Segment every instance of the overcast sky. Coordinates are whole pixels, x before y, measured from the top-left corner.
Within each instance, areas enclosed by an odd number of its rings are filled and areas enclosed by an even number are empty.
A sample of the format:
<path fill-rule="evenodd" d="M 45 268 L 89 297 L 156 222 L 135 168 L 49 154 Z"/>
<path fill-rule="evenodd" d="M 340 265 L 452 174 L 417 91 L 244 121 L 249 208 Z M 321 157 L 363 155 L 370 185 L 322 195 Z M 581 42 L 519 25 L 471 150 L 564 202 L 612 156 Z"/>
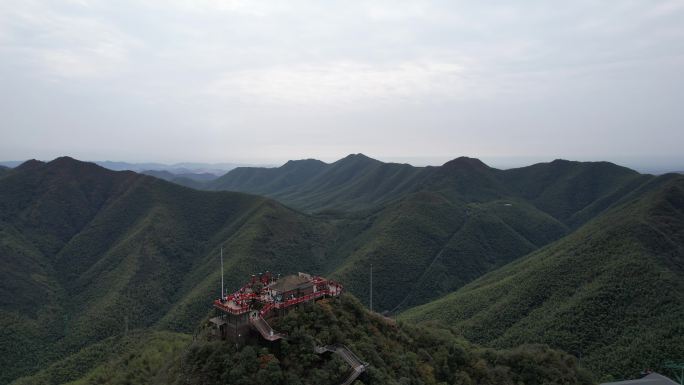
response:
<path fill-rule="evenodd" d="M 281 162 L 285 160 L 313 157 L 330 161 L 358 151 L 380 159 L 432 163 L 462 155 L 486 158 L 611 160 L 654 159 L 684 165 L 684 0 L 548 1 L 290 1 L 226 0 L 67 1 L 1 0 L 0 5 L 0 160 L 35 158 L 49 159 L 63 154 L 90 160 L 238 162 Z"/>

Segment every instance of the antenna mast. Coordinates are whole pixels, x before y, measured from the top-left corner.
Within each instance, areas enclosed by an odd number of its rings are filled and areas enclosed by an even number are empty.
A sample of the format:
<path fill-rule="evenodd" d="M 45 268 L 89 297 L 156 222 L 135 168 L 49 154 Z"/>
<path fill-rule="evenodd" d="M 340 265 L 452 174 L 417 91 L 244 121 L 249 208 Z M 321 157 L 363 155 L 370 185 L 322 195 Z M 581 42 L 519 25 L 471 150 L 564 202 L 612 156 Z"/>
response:
<path fill-rule="evenodd" d="M 221 300 L 225 299 L 224 298 L 224 277 L 223 258 L 223 251 L 222 245 L 220 250 L 221 270 Z"/>
<path fill-rule="evenodd" d="M 373 309 L 373 277 L 372 262 L 370 265 L 370 310 L 372 313 Z"/>

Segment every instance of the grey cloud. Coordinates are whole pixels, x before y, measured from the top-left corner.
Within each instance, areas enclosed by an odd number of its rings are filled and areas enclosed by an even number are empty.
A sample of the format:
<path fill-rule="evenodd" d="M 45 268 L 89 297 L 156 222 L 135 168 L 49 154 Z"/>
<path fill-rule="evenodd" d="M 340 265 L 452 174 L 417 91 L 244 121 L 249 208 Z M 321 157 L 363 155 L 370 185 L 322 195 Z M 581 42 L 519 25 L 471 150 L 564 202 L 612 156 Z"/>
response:
<path fill-rule="evenodd" d="M 364 152 L 381 158 L 430 159 L 462 155 L 489 157 L 563 157 L 589 159 L 662 156 L 682 162 L 684 79 L 684 8 L 681 1 L 663 0 L 543 2 L 387 1 L 253 1 L 228 0 L 64 1 L 17 0 L 0 3 L 0 148 L 1 158 L 52 157 L 64 154 L 85 158 L 142 161 L 274 162 L 312 156 L 331 160 L 349 153 Z"/>

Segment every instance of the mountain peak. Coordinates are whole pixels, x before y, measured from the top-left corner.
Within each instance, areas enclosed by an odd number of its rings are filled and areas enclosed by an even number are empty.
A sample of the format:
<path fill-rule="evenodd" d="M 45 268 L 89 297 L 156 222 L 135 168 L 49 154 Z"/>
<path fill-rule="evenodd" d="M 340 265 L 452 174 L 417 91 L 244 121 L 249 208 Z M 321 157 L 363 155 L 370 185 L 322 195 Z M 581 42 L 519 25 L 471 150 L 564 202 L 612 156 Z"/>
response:
<path fill-rule="evenodd" d="M 34 159 L 30 159 L 21 164 L 14 169 L 20 171 L 21 171 L 34 169 L 39 167 L 45 165 L 45 162 Z"/>
<path fill-rule="evenodd" d="M 56 158 L 46 164 L 52 167 L 57 167 L 62 168 L 67 167 L 71 168 L 78 167 L 90 167 L 103 168 L 91 162 L 83 161 L 67 156 L 63 156 Z"/>
<path fill-rule="evenodd" d="M 321 166 L 326 164 L 326 163 L 320 160 L 311 158 L 306 158 L 308 159 L 289 160 L 280 168 L 289 168 L 309 165 L 310 166 Z"/>
<path fill-rule="evenodd" d="M 442 167 L 455 168 L 462 168 L 485 169 L 489 169 L 490 167 L 480 160 L 476 158 L 473 158 L 462 156 L 447 162 Z"/>
<path fill-rule="evenodd" d="M 581 162 L 568 160 L 567 159 L 557 158 L 559 159 L 555 159 L 548 164 L 559 166 L 564 165 L 580 164 L 579 163 Z"/>
<path fill-rule="evenodd" d="M 381 163 L 380 161 L 369 157 L 364 154 L 360 153 L 356 153 L 358 154 L 350 154 L 334 163 L 345 163 L 349 162 L 362 163 L 360 162 L 367 163 Z"/>
<path fill-rule="evenodd" d="M 62 156 L 57 158 L 56 158 L 49 162 L 49 163 L 56 164 L 70 164 L 85 163 L 81 161 L 76 159 L 69 156 Z"/>
<path fill-rule="evenodd" d="M 60 173 L 75 173 L 81 175 L 96 173 L 109 173 L 113 171 L 107 169 L 92 162 L 83 161 L 67 156 L 61 156 L 50 161 L 45 164 L 48 169 Z"/>

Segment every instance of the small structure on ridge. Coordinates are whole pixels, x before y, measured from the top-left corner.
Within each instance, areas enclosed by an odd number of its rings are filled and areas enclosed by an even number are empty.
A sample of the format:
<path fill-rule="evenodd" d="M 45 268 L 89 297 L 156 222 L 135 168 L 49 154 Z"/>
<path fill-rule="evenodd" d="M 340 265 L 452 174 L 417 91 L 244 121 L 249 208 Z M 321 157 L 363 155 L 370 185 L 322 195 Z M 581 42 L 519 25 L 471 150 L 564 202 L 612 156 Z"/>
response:
<path fill-rule="evenodd" d="M 314 276 L 304 273 L 277 278 L 269 272 L 256 276 L 252 276 L 250 281 L 234 293 L 227 295 L 222 293 L 221 297 L 213 302 L 213 306 L 216 310 L 216 316 L 209 320 L 215 327 L 214 331 L 216 336 L 241 345 L 250 338 L 252 331 L 256 331 L 263 338 L 269 341 L 276 341 L 284 336 L 274 331 L 267 321 L 284 315 L 301 304 L 315 301 L 327 297 L 336 297 L 340 295 L 343 288 L 341 284 L 318 276 Z"/>

